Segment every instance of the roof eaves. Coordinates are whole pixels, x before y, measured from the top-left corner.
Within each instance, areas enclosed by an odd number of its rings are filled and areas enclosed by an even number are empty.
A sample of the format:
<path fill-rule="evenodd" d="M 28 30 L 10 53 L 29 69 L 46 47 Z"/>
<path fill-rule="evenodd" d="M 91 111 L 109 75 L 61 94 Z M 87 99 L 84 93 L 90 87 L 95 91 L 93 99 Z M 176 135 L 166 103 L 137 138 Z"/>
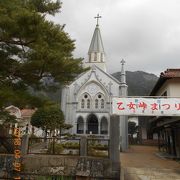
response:
<path fill-rule="evenodd" d="M 156 93 L 166 81 L 167 79 L 171 79 L 163 76 L 160 76 L 158 80 L 152 90 L 150 94 L 150 96 L 154 96 Z"/>

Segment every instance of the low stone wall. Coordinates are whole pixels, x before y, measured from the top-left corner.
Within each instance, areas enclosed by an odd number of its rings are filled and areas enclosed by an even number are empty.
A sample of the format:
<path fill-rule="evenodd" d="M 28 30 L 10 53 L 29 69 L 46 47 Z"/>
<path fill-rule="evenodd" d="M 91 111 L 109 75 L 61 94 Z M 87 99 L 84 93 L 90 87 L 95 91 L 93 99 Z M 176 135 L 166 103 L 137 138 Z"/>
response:
<path fill-rule="evenodd" d="M 44 176 L 49 175 L 55 175 L 70 176 L 75 177 L 79 176 L 83 177 L 100 178 L 107 179 L 105 178 L 110 178 L 117 179 L 119 175 L 115 172 L 112 171 L 112 165 L 109 159 L 101 158 L 82 157 L 51 155 L 24 155 L 22 159 L 22 169 L 21 173 L 24 177 L 29 176 L 27 177 L 38 175 Z M 0 159 L 5 159 L 0 162 L 8 162 L 10 167 L 12 168 L 12 162 L 10 156 L 0 155 Z M 3 167 L 5 173 L 5 165 L 2 164 L 1 167 Z M 1 173 L 2 169 L 0 169 Z M 10 173 L 9 176 L 11 172 L 7 172 Z"/>
<path fill-rule="evenodd" d="M 88 141 L 86 136 L 81 137 L 80 142 L 80 152 L 79 156 L 53 155 L 31 154 L 27 154 L 28 152 L 29 137 L 26 135 L 22 137 L 21 153 L 21 157 L 18 158 L 20 162 L 17 162 L 14 167 L 20 166 L 20 163 L 22 168 L 20 174 L 25 176 L 46 175 L 57 175 L 77 177 L 100 178 L 105 179 L 109 178 L 114 179 L 120 179 L 120 146 L 119 141 L 120 143 L 119 124 L 119 116 L 113 115 L 110 122 L 110 141 L 108 149 L 108 158 L 92 157 L 91 158 L 91 154 L 88 154 Z M 2 164 L 2 173 L 11 174 L 10 169 L 6 168 L 6 163 L 9 155 L 0 156 L 5 159 Z M 8 159 L 8 163 L 13 164 L 13 159 L 11 163 Z M 20 167 L 18 170 L 14 169 L 19 172 Z M 100 139 L 94 139 L 97 141 Z"/>
<path fill-rule="evenodd" d="M 26 155 L 28 156 L 24 156 L 22 163 L 23 169 L 23 173 L 30 174 L 50 175 L 54 175 L 75 176 L 96 177 L 112 177 L 113 175 L 112 173 L 110 161 L 107 159 L 82 157 L 61 156 L 57 156 L 55 155 L 51 156 L 43 155 Z"/>

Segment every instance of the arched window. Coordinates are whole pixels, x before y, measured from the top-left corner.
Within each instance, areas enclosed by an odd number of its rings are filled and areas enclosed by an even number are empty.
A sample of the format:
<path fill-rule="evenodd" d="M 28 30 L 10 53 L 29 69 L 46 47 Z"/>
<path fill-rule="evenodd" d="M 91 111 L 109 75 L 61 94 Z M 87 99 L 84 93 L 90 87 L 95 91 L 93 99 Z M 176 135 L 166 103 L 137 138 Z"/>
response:
<path fill-rule="evenodd" d="M 104 99 L 101 99 L 101 109 L 104 109 Z"/>
<path fill-rule="evenodd" d="M 90 99 L 87 99 L 87 109 L 90 109 Z"/>
<path fill-rule="evenodd" d="M 98 93 L 95 97 L 94 105 L 95 109 L 104 109 L 105 107 L 105 98 L 103 94 L 102 93 Z"/>
<path fill-rule="evenodd" d="M 80 103 L 81 101 L 80 108 L 83 109 L 90 109 L 91 107 L 91 98 L 89 94 L 85 93 L 81 96 Z"/>
<path fill-rule="evenodd" d="M 94 55 L 94 61 L 97 61 L 97 52 L 95 52 Z"/>
<path fill-rule="evenodd" d="M 101 132 L 99 133 L 104 134 L 108 134 L 108 122 L 106 117 L 103 117 L 101 120 L 100 126 Z"/>
<path fill-rule="evenodd" d="M 78 117 L 77 122 L 77 134 L 83 134 L 84 132 L 84 121 L 82 117 L 80 117 L 82 116 Z"/>
<path fill-rule="evenodd" d="M 101 53 L 101 62 L 103 62 L 103 53 Z"/>
<path fill-rule="evenodd" d="M 83 98 L 81 101 L 81 108 L 84 109 L 85 101 Z"/>
<path fill-rule="evenodd" d="M 95 99 L 95 109 L 98 109 L 98 99 Z"/>

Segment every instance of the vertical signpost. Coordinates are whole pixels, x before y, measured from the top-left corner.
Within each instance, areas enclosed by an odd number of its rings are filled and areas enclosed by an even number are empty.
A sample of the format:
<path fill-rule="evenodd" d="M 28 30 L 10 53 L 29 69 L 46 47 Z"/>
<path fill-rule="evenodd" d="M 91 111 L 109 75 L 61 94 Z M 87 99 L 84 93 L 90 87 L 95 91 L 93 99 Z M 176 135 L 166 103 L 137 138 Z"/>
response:
<path fill-rule="evenodd" d="M 120 138 L 121 150 L 123 151 L 127 150 L 128 146 L 128 121 L 127 116 L 123 115 L 120 115 Z M 121 62 L 121 66 L 120 87 L 119 92 L 120 92 L 119 96 L 124 98 L 127 97 L 127 91 L 128 87 L 126 83 L 126 75 L 124 67 L 125 63 L 124 59 L 123 58 Z"/>
<path fill-rule="evenodd" d="M 120 148 L 119 150 L 120 144 L 120 131 L 119 124 L 120 126 L 119 120 L 119 116 L 115 115 L 112 115 L 110 118 L 110 159 L 112 163 L 112 171 L 114 171 L 117 177 L 120 177 Z"/>

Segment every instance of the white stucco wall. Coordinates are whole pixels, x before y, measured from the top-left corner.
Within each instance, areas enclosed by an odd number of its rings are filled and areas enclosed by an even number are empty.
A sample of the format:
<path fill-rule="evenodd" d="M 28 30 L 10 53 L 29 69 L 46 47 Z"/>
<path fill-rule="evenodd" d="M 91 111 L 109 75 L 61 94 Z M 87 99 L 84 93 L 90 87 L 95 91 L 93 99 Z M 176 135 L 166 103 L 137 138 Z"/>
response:
<path fill-rule="evenodd" d="M 170 96 L 176 97 L 180 97 L 180 77 L 179 79 L 175 79 L 169 80 L 169 85 L 170 83 L 169 87 L 170 91 Z"/>
<path fill-rule="evenodd" d="M 158 91 L 156 94 L 157 96 L 161 96 L 166 90 L 167 92 L 167 96 L 178 97 L 180 97 L 180 78 L 173 78 L 175 79 L 170 79 L 166 81 Z"/>

